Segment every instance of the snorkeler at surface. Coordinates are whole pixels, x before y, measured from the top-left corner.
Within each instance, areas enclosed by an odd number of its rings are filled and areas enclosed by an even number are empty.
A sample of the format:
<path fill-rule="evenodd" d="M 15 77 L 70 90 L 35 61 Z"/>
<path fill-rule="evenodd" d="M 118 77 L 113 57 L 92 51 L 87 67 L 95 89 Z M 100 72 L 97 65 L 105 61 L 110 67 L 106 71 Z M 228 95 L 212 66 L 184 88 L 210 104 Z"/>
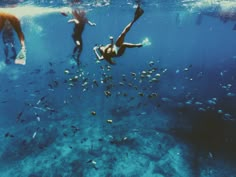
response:
<path fill-rule="evenodd" d="M 125 36 L 127 34 L 134 23 L 144 12 L 140 7 L 141 6 L 138 6 L 135 12 L 134 18 L 133 21 L 128 24 L 120 35 L 116 41 L 116 42 L 114 45 L 113 38 L 114 37 L 110 37 L 110 39 L 111 43 L 105 46 L 95 46 L 93 49 L 96 55 L 99 60 L 103 60 L 104 59 L 111 64 L 115 64 L 115 62 L 111 59 L 114 57 L 118 57 L 123 55 L 125 51 L 126 48 L 142 47 L 144 45 L 141 43 L 136 44 L 128 43 L 124 42 Z M 99 49 L 99 53 L 98 52 Z M 100 55 L 98 54 L 100 53 Z"/>
<path fill-rule="evenodd" d="M 25 52 L 25 44 L 24 35 L 21 28 L 20 21 L 13 15 L 8 13 L 0 12 L 0 33 L 2 30 L 2 37 L 5 47 L 4 45 L 4 50 L 6 57 L 6 61 L 5 59 L 6 64 L 9 64 L 10 62 L 8 54 L 9 50 L 9 48 L 10 46 L 13 53 L 12 59 L 13 58 L 14 60 L 16 56 L 16 52 L 14 46 L 14 38 L 13 29 L 15 30 L 17 34 L 20 41 L 21 47 L 23 52 Z"/>
<path fill-rule="evenodd" d="M 75 24 L 74 29 L 72 36 L 73 40 L 74 40 L 75 46 L 73 50 L 73 57 L 79 66 L 80 62 L 80 56 L 83 49 L 82 33 L 83 33 L 85 25 L 88 24 L 91 26 L 95 26 L 96 24 L 91 22 L 86 18 L 86 14 L 85 11 L 81 11 L 73 10 L 72 13 L 74 17 L 74 18 L 68 21 L 69 23 L 73 22 Z"/>

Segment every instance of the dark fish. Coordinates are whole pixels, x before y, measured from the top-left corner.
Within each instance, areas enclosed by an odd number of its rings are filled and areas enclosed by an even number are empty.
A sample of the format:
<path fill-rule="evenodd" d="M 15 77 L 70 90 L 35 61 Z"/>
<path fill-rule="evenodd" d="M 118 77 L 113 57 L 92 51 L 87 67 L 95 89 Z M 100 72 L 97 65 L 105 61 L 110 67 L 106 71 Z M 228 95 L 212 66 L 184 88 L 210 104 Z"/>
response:
<path fill-rule="evenodd" d="M 22 142 L 22 145 L 26 145 L 27 144 L 27 140 L 24 139 Z"/>
<path fill-rule="evenodd" d="M 49 89 L 53 89 L 53 88 L 52 84 L 49 84 L 47 85 L 51 88 Z"/>
<path fill-rule="evenodd" d="M 47 97 L 45 96 L 44 96 L 39 99 L 42 101 Z"/>
<path fill-rule="evenodd" d="M 50 69 L 50 70 L 45 73 L 47 74 L 55 74 L 56 72 L 52 69 Z"/>
<path fill-rule="evenodd" d="M 139 96 L 143 96 L 145 95 L 141 92 L 139 92 L 138 94 Z"/>
<path fill-rule="evenodd" d="M 7 137 L 13 138 L 15 136 L 13 135 L 8 132 L 4 135 L 7 139 Z"/>
<path fill-rule="evenodd" d="M 73 130 L 72 131 L 74 135 L 79 131 L 80 131 L 80 129 L 76 127 L 71 129 Z"/>
<path fill-rule="evenodd" d="M 33 104 L 29 103 L 25 103 L 26 106 L 32 106 L 30 107 L 35 106 Z"/>
<path fill-rule="evenodd" d="M 21 111 L 17 116 L 16 121 L 18 122 L 20 120 L 23 113 L 23 111 Z"/>
<path fill-rule="evenodd" d="M 91 115 L 95 116 L 96 114 L 96 112 L 95 111 L 91 111 Z"/>
<path fill-rule="evenodd" d="M 107 96 L 105 97 L 111 96 L 111 92 L 107 90 L 105 92 L 104 90 L 104 94 Z"/>
<path fill-rule="evenodd" d="M 35 83 L 34 81 L 30 81 L 32 82 L 28 82 L 28 85 L 31 85 Z"/>
<path fill-rule="evenodd" d="M 93 82 L 98 88 L 98 84 L 96 80 L 93 80 Z"/>
<path fill-rule="evenodd" d="M 5 137 L 8 137 L 10 133 L 8 131 L 5 135 Z"/>
<path fill-rule="evenodd" d="M 135 99 L 136 98 L 132 96 L 131 98 L 130 96 L 129 102 Z"/>
<path fill-rule="evenodd" d="M 49 107 L 45 107 L 49 112 L 53 113 L 58 112 L 54 109 Z"/>
<path fill-rule="evenodd" d="M 41 69 L 36 69 L 29 74 L 39 74 L 41 71 Z"/>
<path fill-rule="evenodd" d="M 44 96 L 42 97 L 38 100 L 37 105 L 41 103 L 46 97 L 47 96 Z"/>
<path fill-rule="evenodd" d="M 59 82 L 55 80 L 56 81 L 54 81 L 51 83 L 47 85 L 51 88 L 49 89 L 52 89 L 58 86 L 59 84 Z"/>
<path fill-rule="evenodd" d="M 90 163 L 94 160 L 88 160 L 87 163 Z"/>
<path fill-rule="evenodd" d="M 21 119 L 20 122 L 21 123 L 25 122 L 25 119 Z"/>
<path fill-rule="evenodd" d="M 82 82 L 85 83 L 83 82 L 87 82 L 88 78 L 85 78 Z"/>
<path fill-rule="evenodd" d="M 79 128 L 73 125 L 70 127 L 72 128 L 74 133 L 75 133 L 80 130 Z"/>
<path fill-rule="evenodd" d="M 140 116 L 148 114 L 145 112 L 140 112 L 142 113 L 137 113 L 136 116 Z"/>

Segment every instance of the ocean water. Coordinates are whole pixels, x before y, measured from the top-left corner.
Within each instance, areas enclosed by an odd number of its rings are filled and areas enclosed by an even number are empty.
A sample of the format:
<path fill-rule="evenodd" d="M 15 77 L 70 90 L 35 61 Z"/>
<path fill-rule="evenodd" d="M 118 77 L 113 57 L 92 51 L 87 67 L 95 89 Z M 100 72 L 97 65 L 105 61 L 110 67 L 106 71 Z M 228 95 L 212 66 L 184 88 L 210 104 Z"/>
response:
<path fill-rule="evenodd" d="M 211 1 L 203 0 L 181 1 L 141 0 L 79 1 L 73 4 L 65 0 L 35 0 L 7 1 L 1 0 L 0 11 L 11 13 L 20 19 L 25 38 L 27 61 L 26 65 L 5 64 L 4 46 L 1 37 L 0 50 L 0 176 L 5 177 L 191 177 L 236 177 L 236 153 L 236 87 L 235 83 L 236 75 L 236 31 L 232 29 L 236 23 L 236 3 L 232 1 Z M 104 61 L 98 62 L 92 48 L 97 44 L 109 44 L 109 36 L 118 37 L 123 29 L 133 18 L 138 2 L 145 12 L 134 24 L 126 36 L 125 42 L 138 43 L 148 39 L 149 45 L 138 48 L 126 49 L 124 55 L 114 59 L 117 65 L 111 65 Z M 95 22 L 96 26 L 86 25 L 83 34 L 84 47 L 80 59 L 81 63 L 78 67 L 71 56 L 74 46 L 72 38 L 73 24 L 66 23 L 72 16 L 63 16 L 61 12 L 67 12 L 76 7 L 85 10 L 90 21 Z M 15 34 L 16 50 L 20 50 L 19 40 Z M 227 12 L 223 18 L 220 12 Z"/>

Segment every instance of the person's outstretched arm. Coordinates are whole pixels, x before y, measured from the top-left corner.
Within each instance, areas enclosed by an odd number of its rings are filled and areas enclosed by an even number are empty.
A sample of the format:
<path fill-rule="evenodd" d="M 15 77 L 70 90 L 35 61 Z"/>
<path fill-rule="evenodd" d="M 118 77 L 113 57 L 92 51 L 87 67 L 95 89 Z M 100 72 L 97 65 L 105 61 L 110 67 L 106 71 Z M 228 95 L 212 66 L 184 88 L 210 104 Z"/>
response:
<path fill-rule="evenodd" d="M 75 19 L 72 19 L 68 20 L 68 23 L 72 23 L 79 24 L 79 20 L 78 20 L 74 18 Z"/>
<path fill-rule="evenodd" d="M 110 41 L 110 45 L 106 48 L 109 49 L 107 48 L 111 48 L 112 51 L 113 49 L 113 48 L 117 46 L 114 46 L 114 40 L 113 36 L 111 36 L 109 37 Z M 115 48 L 115 49 L 116 49 L 117 48 Z M 117 54 L 117 51 L 116 52 Z"/>

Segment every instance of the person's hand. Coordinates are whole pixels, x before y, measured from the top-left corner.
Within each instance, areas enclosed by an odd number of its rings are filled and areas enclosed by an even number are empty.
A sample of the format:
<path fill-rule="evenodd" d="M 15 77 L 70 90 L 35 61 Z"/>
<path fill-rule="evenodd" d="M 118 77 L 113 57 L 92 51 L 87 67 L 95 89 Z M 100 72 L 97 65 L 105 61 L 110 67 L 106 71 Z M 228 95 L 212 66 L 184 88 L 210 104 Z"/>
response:
<path fill-rule="evenodd" d="M 74 20 L 75 24 L 79 24 L 79 20 L 75 19 Z"/>
<path fill-rule="evenodd" d="M 93 48 L 94 51 L 98 49 L 99 48 L 97 45 L 94 47 Z"/>
<path fill-rule="evenodd" d="M 79 21 L 76 19 L 72 19 L 68 20 L 68 23 L 74 22 L 75 24 L 79 24 Z"/>

